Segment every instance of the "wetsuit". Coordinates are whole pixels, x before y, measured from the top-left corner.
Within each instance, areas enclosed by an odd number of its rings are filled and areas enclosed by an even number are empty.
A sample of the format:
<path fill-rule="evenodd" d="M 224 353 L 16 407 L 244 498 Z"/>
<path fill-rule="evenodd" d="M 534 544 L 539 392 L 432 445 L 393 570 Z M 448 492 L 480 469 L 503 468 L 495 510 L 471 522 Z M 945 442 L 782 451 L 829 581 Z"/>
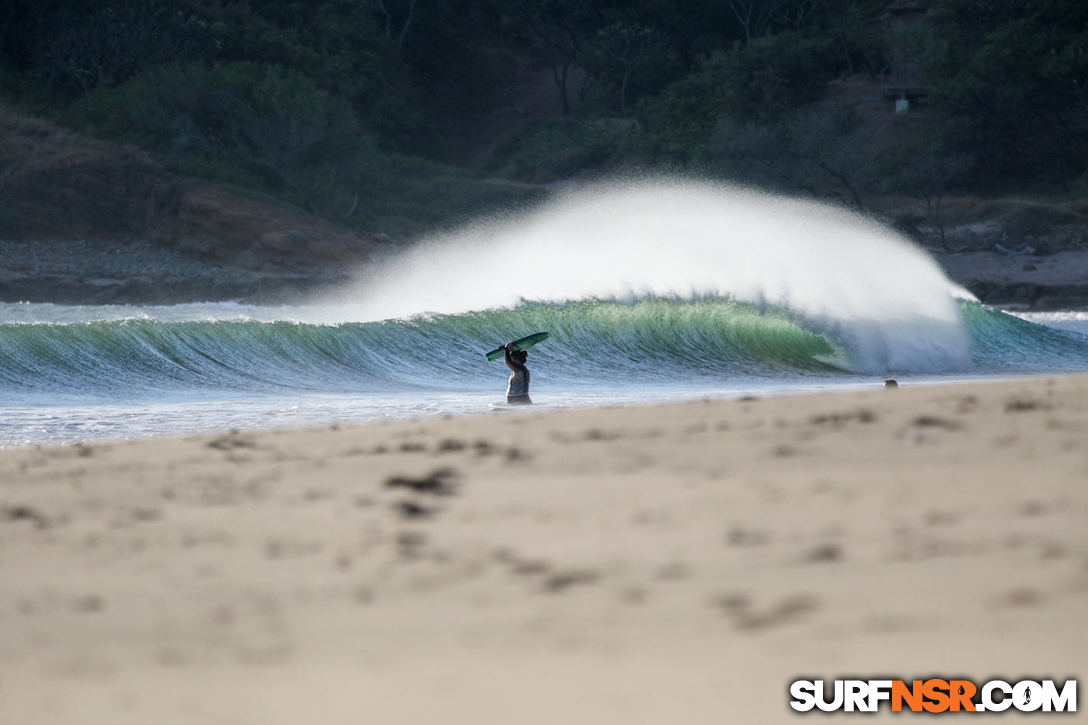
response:
<path fill-rule="evenodd" d="M 511 357 L 511 353 L 508 348 L 505 352 L 505 362 L 512 372 L 508 382 L 507 399 L 508 404 L 517 405 L 527 405 L 532 403 L 529 395 L 530 373 L 526 366 Z"/>

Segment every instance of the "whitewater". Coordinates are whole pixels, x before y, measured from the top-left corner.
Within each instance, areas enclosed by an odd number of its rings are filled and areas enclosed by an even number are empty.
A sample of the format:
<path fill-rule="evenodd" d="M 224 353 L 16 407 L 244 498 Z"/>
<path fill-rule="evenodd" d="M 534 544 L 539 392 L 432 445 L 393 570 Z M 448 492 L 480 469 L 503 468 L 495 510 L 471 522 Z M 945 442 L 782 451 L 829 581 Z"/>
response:
<path fill-rule="evenodd" d="M 929 255 L 885 226 L 839 208 L 718 184 L 672 179 L 616 182 L 572 190 L 534 210 L 512 213 L 429 238 L 357 275 L 355 283 L 303 306 L 261 307 L 226 302 L 156 307 L 0 304 L 0 447 L 211 431 L 321 424 L 411 416 L 503 410 L 506 368 L 484 360 L 484 352 L 510 339 L 541 330 L 552 336 L 529 355 L 536 409 L 872 386 L 888 375 L 904 380 L 935 381 L 1088 370 L 1088 317 L 1080 313 L 1017 316 L 985 307 L 949 281 Z"/>

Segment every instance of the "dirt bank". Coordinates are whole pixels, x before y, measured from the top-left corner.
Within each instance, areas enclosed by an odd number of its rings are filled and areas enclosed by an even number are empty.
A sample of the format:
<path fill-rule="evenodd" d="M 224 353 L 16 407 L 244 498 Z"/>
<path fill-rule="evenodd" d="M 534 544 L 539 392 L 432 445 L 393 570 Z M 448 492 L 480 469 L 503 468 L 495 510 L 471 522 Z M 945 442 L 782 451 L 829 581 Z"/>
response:
<path fill-rule="evenodd" d="M 266 196 L 233 187 L 177 177 L 138 150 L 83 137 L 49 123 L 0 109 L 0 236 L 4 262 L 0 275 L 0 299 L 71 302 L 144 302 L 270 296 L 341 280 L 348 269 L 366 262 L 379 244 L 363 235 Z"/>

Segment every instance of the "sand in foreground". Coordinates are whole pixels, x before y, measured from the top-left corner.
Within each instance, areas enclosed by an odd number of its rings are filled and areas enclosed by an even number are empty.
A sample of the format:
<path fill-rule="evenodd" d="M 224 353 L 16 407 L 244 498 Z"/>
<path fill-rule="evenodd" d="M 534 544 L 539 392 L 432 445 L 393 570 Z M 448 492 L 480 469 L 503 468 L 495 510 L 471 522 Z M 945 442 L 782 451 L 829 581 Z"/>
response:
<path fill-rule="evenodd" d="M 773 722 L 791 719 L 786 684 L 798 676 L 1071 677 L 1088 673 L 1088 376 L 824 395 L 553 412 L 528 411 L 336 429 L 215 436 L 0 453 L 0 723 L 663 723 Z"/>

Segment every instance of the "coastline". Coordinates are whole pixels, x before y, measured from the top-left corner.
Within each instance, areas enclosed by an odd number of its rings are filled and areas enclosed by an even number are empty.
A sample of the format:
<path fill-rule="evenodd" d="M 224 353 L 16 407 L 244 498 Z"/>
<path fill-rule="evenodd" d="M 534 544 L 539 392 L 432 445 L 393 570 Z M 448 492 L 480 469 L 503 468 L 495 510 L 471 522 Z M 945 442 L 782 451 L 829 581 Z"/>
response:
<path fill-rule="evenodd" d="M 252 261 L 226 263 L 149 241 L 106 242 L 82 240 L 37 242 L 0 240 L 0 250 L 6 261 L 0 273 L 0 303 L 41 302 L 76 305 L 109 304 L 140 304 L 163 305 L 205 302 L 232 301 L 254 304 L 295 304 L 339 288 L 353 279 L 353 271 L 364 270 L 374 257 L 394 253 L 396 245 L 390 242 L 375 243 L 367 254 L 351 253 L 333 262 L 307 257 L 306 250 L 277 252 L 284 258 L 271 265 Z M 1046 311 L 1088 308 L 1088 249 L 1072 248 L 1042 252 L 1022 250 L 966 249 L 951 251 L 922 245 L 952 281 L 971 291 L 982 303 L 1019 310 Z"/>
<path fill-rule="evenodd" d="M 360 226 L 350 215 L 319 215 L 262 192 L 178 175 L 146 151 L 82 135 L 0 104 L 0 167 L 0 302 L 47 302 L 61 304 L 164 304 L 229 301 L 263 304 L 294 303 L 338 287 L 375 262 L 409 246 L 410 237 L 393 239 L 378 222 Z M 915 198 L 875 197 L 868 202 L 869 211 L 929 252 L 952 280 L 972 291 L 983 303 L 1035 310 L 1088 308 L 1088 225 L 1081 200 L 943 198 L 936 211 Z M 473 182 L 490 186 L 519 184 L 487 177 Z"/>
<path fill-rule="evenodd" d="M 533 411 L 313 429 L 0 451 L 0 617 L 0 720 L 19 722 L 300 722 L 320 706 L 324 722 L 357 722 L 361 713 L 385 722 L 659 722 L 786 721 L 788 682 L 798 677 L 964 675 L 977 680 L 993 675 L 1075 677 L 1088 668 L 1079 633 L 1088 604 L 1088 463 L 1081 443 L 1088 426 L 1088 375 L 1073 375 L 868 391 L 556 411 Z"/>
<path fill-rule="evenodd" d="M 1037 311 L 1052 311 L 1088 308 L 1088 250 L 1082 249 L 1061 250 L 1042 255 L 1024 252 L 1010 253 L 987 250 L 943 252 L 931 248 L 927 250 L 951 280 L 967 289 L 983 303 L 1012 310 Z"/>

